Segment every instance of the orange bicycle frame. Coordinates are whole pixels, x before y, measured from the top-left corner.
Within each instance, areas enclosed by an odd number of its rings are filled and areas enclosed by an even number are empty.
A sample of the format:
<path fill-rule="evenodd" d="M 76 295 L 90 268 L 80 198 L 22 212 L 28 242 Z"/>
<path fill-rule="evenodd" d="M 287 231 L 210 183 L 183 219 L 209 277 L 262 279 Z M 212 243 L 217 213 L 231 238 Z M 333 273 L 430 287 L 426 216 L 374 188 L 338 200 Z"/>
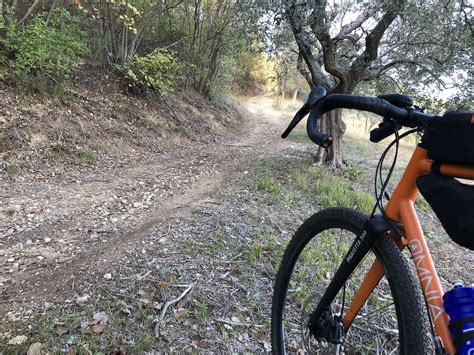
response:
<path fill-rule="evenodd" d="M 452 355 L 456 353 L 448 326 L 448 315 L 444 312 L 443 301 L 443 290 L 414 207 L 414 203 L 419 192 L 415 180 L 420 176 L 431 172 L 433 161 L 429 160 L 425 149 L 417 147 L 398 185 L 386 206 L 385 212 L 388 217 L 403 224 L 404 230 L 403 238 L 395 233 L 391 233 L 402 250 L 406 245 L 410 248 L 425 298 L 437 335 L 441 338 L 445 350 Z M 362 282 L 343 319 L 343 326 L 347 329 L 384 274 L 383 266 L 376 260 Z M 474 180 L 474 167 L 449 164 L 441 164 L 439 171 L 442 175 Z"/>

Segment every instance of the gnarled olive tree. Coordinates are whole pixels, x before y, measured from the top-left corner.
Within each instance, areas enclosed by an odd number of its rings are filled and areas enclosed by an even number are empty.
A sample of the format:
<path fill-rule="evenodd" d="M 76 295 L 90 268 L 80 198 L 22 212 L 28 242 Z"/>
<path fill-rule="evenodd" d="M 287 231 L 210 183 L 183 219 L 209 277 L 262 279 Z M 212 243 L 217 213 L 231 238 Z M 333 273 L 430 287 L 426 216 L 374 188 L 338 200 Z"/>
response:
<path fill-rule="evenodd" d="M 454 2 L 439 0 L 426 1 L 422 2 L 405 0 L 383 2 L 370 0 L 361 2 L 316 0 L 301 1 L 297 0 L 283 0 L 284 16 L 290 26 L 299 51 L 298 69 L 311 87 L 318 85 L 325 87 L 329 93 L 352 93 L 361 82 L 380 79 L 384 77 L 402 83 L 441 83 L 443 77 L 464 69 L 472 57 L 472 36 L 467 29 L 466 12 L 470 8 L 461 1 Z M 346 129 L 339 109 L 327 115 L 321 122 L 321 129 L 333 137 L 333 145 L 328 149 L 318 149 L 317 161 L 336 167 L 342 166 L 341 139 Z"/>

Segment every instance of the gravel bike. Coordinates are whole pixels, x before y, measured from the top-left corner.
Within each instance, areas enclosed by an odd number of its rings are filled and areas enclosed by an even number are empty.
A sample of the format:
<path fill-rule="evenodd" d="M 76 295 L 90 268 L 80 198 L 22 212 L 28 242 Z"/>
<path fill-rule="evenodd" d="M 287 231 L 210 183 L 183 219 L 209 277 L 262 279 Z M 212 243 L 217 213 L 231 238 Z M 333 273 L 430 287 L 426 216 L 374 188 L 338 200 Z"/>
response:
<path fill-rule="evenodd" d="M 474 187 L 460 182 L 454 178 L 474 180 L 474 114 L 451 112 L 439 117 L 426 113 L 415 105 L 410 97 L 396 94 L 371 97 L 336 94 L 327 95 L 323 87 L 317 87 L 312 90 L 306 103 L 297 113 L 281 137 L 286 138 L 295 126 L 309 113 L 307 132 L 310 139 L 320 147 L 327 148 L 331 143 L 331 137 L 319 131 L 318 122 L 322 115 L 334 109 L 350 108 L 374 113 L 383 117 L 383 122 L 370 132 L 370 140 L 376 143 L 394 134 L 395 138 L 384 151 L 377 165 L 374 186 L 376 203 L 370 216 L 352 209 L 332 208 L 322 210 L 305 221 L 289 242 L 277 273 L 273 294 L 271 334 L 273 353 L 298 352 L 327 353 L 399 353 L 422 354 L 434 351 L 438 353 L 455 353 L 459 344 L 474 338 L 473 331 L 453 337 L 448 317 L 443 304 L 443 290 L 415 210 L 415 201 L 420 191 L 438 217 L 449 236 L 456 242 L 470 249 L 474 249 Z M 414 133 L 420 134 L 421 138 L 392 196 L 387 193 L 387 186 L 394 169 L 398 154 L 400 139 Z M 390 149 L 394 149 L 394 158 L 385 177 L 382 172 L 384 161 Z M 402 252 L 408 249 L 414 268 Z M 401 128 L 410 128 L 402 134 Z"/>

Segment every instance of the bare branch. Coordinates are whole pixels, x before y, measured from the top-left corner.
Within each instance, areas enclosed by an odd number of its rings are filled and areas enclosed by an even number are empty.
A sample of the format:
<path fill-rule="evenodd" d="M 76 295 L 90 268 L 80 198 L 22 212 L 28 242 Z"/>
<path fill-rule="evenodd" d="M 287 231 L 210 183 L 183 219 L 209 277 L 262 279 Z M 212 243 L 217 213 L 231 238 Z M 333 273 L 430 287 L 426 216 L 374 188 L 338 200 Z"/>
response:
<path fill-rule="evenodd" d="M 194 286 L 194 284 L 191 284 L 187 289 L 183 291 L 181 295 L 176 298 L 165 303 L 165 304 L 162 309 L 160 316 L 156 323 L 154 327 L 154 332 L 155 338 L 159 338 L 160 336 L 160 326 L 166 314 L 168 307 L 178 302 L 186 296 L 191 290 Z"/>
<path fill-rule="evenodd" d="M 4 34 L 5 30 L 5 25 L 3 13 L 3 0 L 0 0 L 0 36 L 1 38 Z"/>
<path fill-rule="evenodd" d="M 396 59 L 382 66 L 383 67 L 376 68 L 374 72 L 373 72 L 369 75 L 364 76 L 362 80 L 372 80 L 380 77 L 381 76 L 390 69 L 395 66 L 402 64 L 409 64 L 422 66 L 422 65 L 419 61 L 408 59 Z"/>
<path fill-rule="evenodd" d="M 32 5 L 27 11 L 23 18 L 19 21 L 19 24 L 23 24 L 26 20 L 31 14 L 37 6 L 39 4 L 39 0 L 34 0 L 34 1 Z"/>
<path fill-rule="evenodd" d="M 52 4 L 47 16 L 45 24 L 48 25 L 48 24 L 51 19 L 53 12 L 59 1 L 60 0 L 53 0 Z"/>
<path fill-rule="evenodd" d="M 333 39 L 334 41 L 338 41 L 344 39 L 349 34 L 359 27 L 368 19 L 373 15 L 375 14 L 376 10 L 373 8 L 367 7 L 359 15 L 355 20 L 350 23 L 343 26 L 342 27 L 340 31 Z"/>
<path fill-rule="evenodd" d="M 350 70 L 354 76 L 358 76 L 362 75 L 363 71 L 377 58 L 378 53 L 378 49 L 382 38 L 385 32 L 398 15 L 399 13 L 398 8 L 391 8 L 384 14 L 376 25 L 368 35 L 367 35 L 365 43 L 365 50 L 353 63 Z"/>
<path fill-rule="evenodd" d="M 463 0 L 461 0 L 461 12 L 462 12 L 467 26 L 469 27 L 472 36 L 474 33 L 472 23 L 468 20 L 471 18 L 472 14 L 473 13 L 469 14 L 467 13 L 466 8 L 471 9 L 471 7 L 467 6 Z"/>

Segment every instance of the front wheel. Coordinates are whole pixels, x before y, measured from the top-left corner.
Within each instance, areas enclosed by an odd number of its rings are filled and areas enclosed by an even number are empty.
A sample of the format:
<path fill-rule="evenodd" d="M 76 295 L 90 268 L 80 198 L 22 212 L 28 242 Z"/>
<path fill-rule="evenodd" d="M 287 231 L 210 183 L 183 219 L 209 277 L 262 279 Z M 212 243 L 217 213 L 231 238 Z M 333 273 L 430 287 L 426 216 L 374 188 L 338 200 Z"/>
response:
<path fill-rule="evenodd" d="M 430 347 L 430 337 L 426 327 L 423 299 L 419 290 L 419 286 L 405 258 L 391 238 L 386 235 L 378 239 L 375 245 L 352 274 L 331 304 L 330 313 L 335 320 L 340 320 L 347 310 L 358 287 L 375 259 L 379 260 L 384 268 L 385 274 L 364 305 L 347 331 L 342 334 L 339 341 L 322 337 L 316 338 L 311 335 L 307 324 L 311 313 L 317 305 L 356 236 L 360 234 L 368 217 L 356 211 L 342 208 L 332 208 L 321 211 L 309 218 L 298 230 L 291 240 L 284 254 L 276 279 L 273 297 L 271 333 L 273 353 L 281 354 L 286 352 L 333 353 L 403 353 L 424 354 Z"/>

